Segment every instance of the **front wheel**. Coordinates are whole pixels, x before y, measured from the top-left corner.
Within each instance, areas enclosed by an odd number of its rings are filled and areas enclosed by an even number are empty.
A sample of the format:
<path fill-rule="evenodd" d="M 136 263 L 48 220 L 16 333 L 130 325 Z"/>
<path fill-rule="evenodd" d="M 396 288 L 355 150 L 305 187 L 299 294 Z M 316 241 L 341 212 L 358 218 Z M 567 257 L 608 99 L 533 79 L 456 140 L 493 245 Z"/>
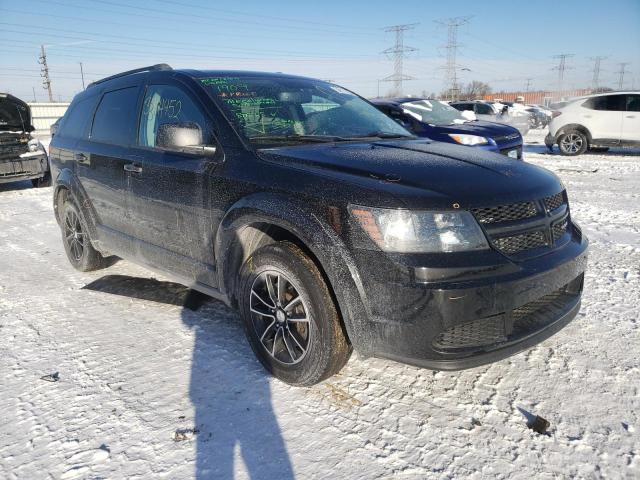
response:
<path fill-rule="evenodd" d="M 49 172 L 47 172 L 43 177 L 32 179 L 32 183 L 33 187 L 38 188 L 50 187 L 51 185 L 51 176 Z"/>
<path fill-rule="evenodd" d="M 583 133 L 577 130 L 571 130 L 564 133 L 558 138 L 558 144 L 560 151 L 563 155 L 572 156 L 583 154 L 588 149 L 588 139 Z"/>
<path fill-rule="evenodd" d="M 336 308 L 328 287 L 315 263 L 298 247 L 288 242 L 278 242 L 261 248 L 248 258 L 241 270 L 238 297 L 246 335 L 255 354 L 266 369 L 277 378 L 291 385 L 311 386 L 337 373 L 348 361 L 351 351 Z"/>

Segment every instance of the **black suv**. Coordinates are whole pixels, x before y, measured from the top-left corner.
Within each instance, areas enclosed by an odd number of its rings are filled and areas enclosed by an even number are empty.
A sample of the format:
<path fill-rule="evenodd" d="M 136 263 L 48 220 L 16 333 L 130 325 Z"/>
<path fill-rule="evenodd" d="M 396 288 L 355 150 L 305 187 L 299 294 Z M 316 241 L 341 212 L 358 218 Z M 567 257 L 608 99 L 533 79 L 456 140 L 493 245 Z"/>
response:
<path fill-rule="evenodd" d="M 176 70 L 162 64 L 117 75 L 95 83 L 75 97 L 51 144 L 55 212 L 70 263 L 82 272 L 103 267 L 112 254 L 165 273 L 240 310 L 250 344 L 263 365 L 278 378 L 293 385 L 312 385 L 341 370 L 354 348 L 364 356 L 380 356 L 434 369 L 460 369 L 498 360 L 540 342 L 567 324 L 579 310 L 588 242 L 570 216 L 567 195 L 559 178 L 546 170 L 496 154 L 416 138 L 361 97 L 329 82 L 279 74 L 221 71 Z"/>

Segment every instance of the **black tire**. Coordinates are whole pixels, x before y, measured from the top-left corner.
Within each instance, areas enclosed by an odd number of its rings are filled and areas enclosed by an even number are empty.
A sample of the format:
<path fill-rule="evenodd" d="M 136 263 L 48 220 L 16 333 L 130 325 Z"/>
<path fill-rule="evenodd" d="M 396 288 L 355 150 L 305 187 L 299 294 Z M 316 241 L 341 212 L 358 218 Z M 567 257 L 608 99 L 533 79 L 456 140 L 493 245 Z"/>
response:
<path fill-rule="evenodd" d="M 297 386 L 312 386 L 339 372 L 349 359 L 352 350 L 342 326 L 334 301 L 327 285 L 317 266 L 300 248 L 289 242 L 279 242 L 262 247 L 247 259 L 240 272 L 238 299 L 246 336 L 255 354 L 265 368 L 275 377 L 286 383 Z M 286 309 L 291 303 L 295 306 Z M 301 318 L 308 318 L 304 323 Z"/>
<path fill-rule="evenodd" d="M 63 205 L 61 216 L 61 225 L 62 239 L 66 254 L 72 266 L 77 270 L 84 272 L 96 270 L 109 266 L 111 262 L 105 258 L 96 250 L 92 246 L 86 225 L 75 204 L 68 199 Z"/>
<path fill-rule="evenodd" d="M 569 130 L 558 137 L 557 144 L 562 155 L 570 156 L 574 156 L 582 154 L 588 149 L 588 140 L 585 134 L 578 130 Z"/>
<path fill-rule="evenodd" d="M 32 183 L 33 187 L 38 188 L 50 187 L 51 185 L 51 176 L 49 172 L 47 172 L 44 176 L 40 178 L 32 179 Z"/>

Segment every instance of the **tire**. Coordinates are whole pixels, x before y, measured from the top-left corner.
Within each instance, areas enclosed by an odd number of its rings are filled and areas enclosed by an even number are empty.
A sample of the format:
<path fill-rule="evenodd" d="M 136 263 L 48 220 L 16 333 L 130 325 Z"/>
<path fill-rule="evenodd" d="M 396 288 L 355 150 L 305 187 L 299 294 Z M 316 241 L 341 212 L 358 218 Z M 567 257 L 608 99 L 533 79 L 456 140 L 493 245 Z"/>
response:
<path fill-rule="evenodd" d="M 96 270 L 109 266 L 110 262 L 94 249 L 91 243 L 86 225 L 74 203 L 68 200 L 63 204 L 61 228 L 63 245 L 70 263 L 77 270 L 84 272 Z"/>
<path fill-rule="evenodd" d="M 34 188 L 39 188 L 50 187 L 51 185 L 51 176 L 49 172 L 47 172 L 44 177 L 33 179 L 31 180 Z"/>
<path fill-rule="evenodd" d="M 569 130 L 561 135 L 558 139 L 558 144 L 561 154 L 568 156 L 573 156 L 582 154 L 588 149 L 588 140 L 585 134 L 577 130 Z"/>
<path fill-rule="evenodd" d="M 267 371 L 280 380 L 288 384 L 298 386 L 309 386 L 319 383 L 341 370 L 348 360 L 352 350 L 342 326 L 332 295 L 317 266 L 301 249 L 289 242 L 280 242 L 259 248 L 244 264 L 240 272 L 238 299 L 246 336 L 255 354 Z"/>

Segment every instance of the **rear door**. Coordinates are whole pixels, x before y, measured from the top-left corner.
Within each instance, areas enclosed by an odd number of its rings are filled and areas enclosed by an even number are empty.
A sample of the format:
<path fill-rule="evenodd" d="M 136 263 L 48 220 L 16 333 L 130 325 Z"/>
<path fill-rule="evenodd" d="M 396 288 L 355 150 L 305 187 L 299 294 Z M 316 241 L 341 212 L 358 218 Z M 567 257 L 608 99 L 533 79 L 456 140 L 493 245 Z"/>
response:
<path fill-rule="evenodd" d="M 622 134 L 622 122 L 626 105 L 626 95 L 620 94 L 614 94 L 589 98 L 583 103 L 581 109 L 580 120 L 585 127 L 591 132 L 595 144 L 598 141 L 608 144 L 615 144 L 619 142 Z"/>
<path fill-rule="evenodd" d="M 134 233 L 126 207 L 126 195 L 124 166 L 132 161 L 130 146 L 135 138 L 136 116 L 139 87 L 135 86 L 106 92 L 102 96 L 95 113 L 89 139 L 81 140 L 76 147 L 77 172 L 82 185 L 94 207 L 97 217 L 98 236 L 109 243 L 119 245 Z"/>
<path fill-rule="evenodd" d="M 626 96 L 626 110 L 624 114 L 621 140 L 622 139 L 626 143 L 640 143 L 640 94 L 631 94 Z"/>
<path fill-rule="evenodd" d="M 135 236 L 142 241 L 142 254 L 148 264 L 212 286 L 217 286 L 214 265 L 213 231 L 210 208 L 211 175 L 219 162 L 214 158 L 179 152 L 157 146 L 157 134 L 160 126 L 166 124 L 197 125 L 203 134 L 203 145 L 215 145 L 212 123 L 203 105 L 184 85 L 177 83 L 147 85 L 142 106 L 138 131 L 136 152 L 139 158 L 134 163 L 136 169 L 127 173 L 127 183 L 129 190 L 129 204 L 128 215 L 132 217 L 136 229 Z M 218 148 L 216 155 L 222 156 L 222 151 Z"/>

